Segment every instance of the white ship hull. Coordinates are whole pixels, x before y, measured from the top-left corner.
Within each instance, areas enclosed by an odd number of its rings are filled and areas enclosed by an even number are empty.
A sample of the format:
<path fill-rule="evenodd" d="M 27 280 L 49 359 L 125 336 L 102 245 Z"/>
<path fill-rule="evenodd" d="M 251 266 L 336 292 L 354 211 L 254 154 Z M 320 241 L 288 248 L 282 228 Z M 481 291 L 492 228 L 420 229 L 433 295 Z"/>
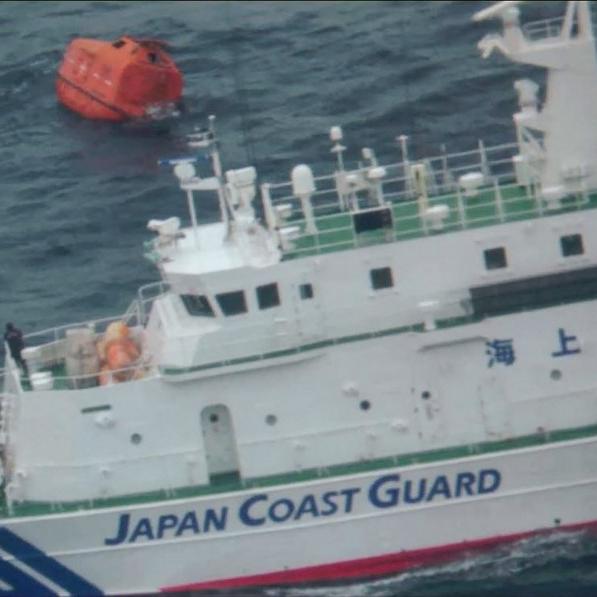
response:
<path fill-rule="evenodd" d="M 515 83 L 521 110 L 515 116 L 517 147 L 504 145 L 410 161 L 405 136 L 399 137 L 402 162 L 380 167 L 372 148 L 363 148 L 358 169 L 346 169 L 340 126 L 329 131 L 338 168 L 331 176 L 316 177 L 306 163 L 293 168 L 290 183 L 260 185 L 264 222 L 256 217 L 257 171 L 253 166 L 223 171 L 212 116 L 208 129 L 191 134 L 189 146 L 206 151 L 214 176 L 201 179 L 192 158 L 170 159 L 188 202 L 191 227 L 182 228 L 178 216 L 147 223 L 156 236 L 145 249 L 158 266 L 162 281 L 144 288 L 122 317 L 70 325 L 29 335 L 25 352 L 20 330 L 7 325 L 7 355 L 0 409 L 0 436 L 3 494 L 0 499 L 0 595 L 114 595 L 342 580 L 391 573 L 543 533 L 597 529 L 597 389 L 595 380 L 597 311 L 597 137 L 587 123 L 597 121 L 597 64 L 589 4 L 569 1 L 564 18 L 519 26 L 517 3 L 504 2 L 477 14 L 477 20 L 501 15 L 504 35 L 487 35 L 478 45 L 486 56 L 496 49 L 512 60 L 548 69 L 544 106 L 540 111 L 536 85 L 526 79 Z M 198 225 L 193 193 L 216 192 L 222 221 Z"/>
<path fill-rule="evenodd" d="M 13 519 L 4 523 L 0 541 L 3 559 L 0 579 L 16 588 L 23 586 L 29 595 L 40 594 L 36 582 L 53 594 L 115 594 L 319 581 L 383 574 L 449 558 L 463 551 L 485 548 L 540 532 L 594 527 L 597 523 L 594 506 L 597 499 L 597 438 L 548 443 L 535 447 L 303 483 L 129 507 Z"/>

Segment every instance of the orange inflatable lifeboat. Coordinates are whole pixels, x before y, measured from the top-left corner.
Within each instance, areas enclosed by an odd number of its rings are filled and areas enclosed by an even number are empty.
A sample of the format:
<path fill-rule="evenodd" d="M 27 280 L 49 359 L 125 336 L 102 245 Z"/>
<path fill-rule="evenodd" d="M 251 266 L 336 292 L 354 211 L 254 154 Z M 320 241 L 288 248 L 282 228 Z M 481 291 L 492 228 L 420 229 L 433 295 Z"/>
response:
<path fill-rule="evenodd" d="M 59 101 L 67 107 L 87 118 L 115 121 L 143 118 L 172 112 L 181 98 L 183 83 L 182 75 L 168 54 L 164 50 L 165 44 L 155 40 L 141 39 L 125 36 L 114 42 L 77 38 L 69 44 L 58 72 L 56 88 Z"/>

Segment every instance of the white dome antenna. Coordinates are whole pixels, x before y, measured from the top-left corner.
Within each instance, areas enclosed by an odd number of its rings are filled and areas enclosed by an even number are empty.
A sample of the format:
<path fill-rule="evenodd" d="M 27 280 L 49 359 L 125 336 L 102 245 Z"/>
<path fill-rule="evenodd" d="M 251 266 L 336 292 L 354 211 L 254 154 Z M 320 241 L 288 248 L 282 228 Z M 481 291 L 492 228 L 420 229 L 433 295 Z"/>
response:
<path fill-rule="evenodd" d="M 311 168 L 305 164 L 301 164 L 294 167 L 292 171 L 291 176 L 293 190 L 293 194 L 299 198 L 306 223 L 306 230 L 307 234 L 313 234 L 317 233 L 311 201 L 311 196 L 316 191 L 315 180 Z"/>
<path fill-rule="evenodd" d="M 522 3 L 523 0 L 507 0 L 495 4 L 474 14 L 472 19 L 477 22 L 494 18 L 498 18 L 502 16 L 504 12 Z"/>
<path fill-rule="evenodd" d="M 332 126 L 330 130 L 330 139 L 334 144 L 330 152 L 337 154 L 338 171 L 343 172 L 344 168 L 342 153 L 347 149 L 340 142 L 343 138 L 343 132 L 341 126 Z"/>
<path fill-rule="evenodd" d="M 196 173 L 195 168 L 192 163 L 188 162 L 182 162 L 176 164 L 174 168 L 174 174 L 181 182 L 185 182 L 190 180 L 195 177 Z"/>

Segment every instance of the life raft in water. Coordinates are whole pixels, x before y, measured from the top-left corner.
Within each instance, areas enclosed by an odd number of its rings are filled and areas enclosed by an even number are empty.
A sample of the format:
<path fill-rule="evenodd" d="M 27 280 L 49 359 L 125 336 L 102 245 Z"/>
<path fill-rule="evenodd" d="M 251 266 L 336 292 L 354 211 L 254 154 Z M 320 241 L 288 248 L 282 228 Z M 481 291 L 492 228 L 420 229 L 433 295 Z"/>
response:
<path fill-rule="evenodd" d="M 168 54 L 164 51 L 165 43 L 155 40 L 141 39 L 125 36 L 113 42 L 81 38 L 74 39 L 69 45 L 59 68 L 56 83 L 58 100 L 67 107 L 87 118 L 115 121 L 119 121 L 163 115 L 174 110 L 181 97 L 183 85 L 182 75 Z"/>

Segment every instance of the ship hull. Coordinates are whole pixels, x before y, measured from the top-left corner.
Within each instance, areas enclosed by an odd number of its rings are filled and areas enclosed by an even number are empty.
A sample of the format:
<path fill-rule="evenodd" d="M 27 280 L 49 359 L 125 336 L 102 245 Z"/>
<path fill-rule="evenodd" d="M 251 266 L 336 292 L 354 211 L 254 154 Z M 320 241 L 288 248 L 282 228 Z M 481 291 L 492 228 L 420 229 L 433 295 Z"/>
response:
<path fill-rule="evenodd" d="M 0 532 L 1 581 L 10 586 L 33 579 L 61 594 L 129 594 L 138 592 L 171 591 L 340 580 L 380 575 L 450 559 L 472 550 L 486 549 L 536 534 L 595 529 L 594 506 L 597 499 L 597 438 L 548 443 L 535 447 L 341 476 L 300 483 L 289 483 L 191 498 L 84 511 L 7 519 Z M 15 580 L 12 567 L 19 569 Z"/>

